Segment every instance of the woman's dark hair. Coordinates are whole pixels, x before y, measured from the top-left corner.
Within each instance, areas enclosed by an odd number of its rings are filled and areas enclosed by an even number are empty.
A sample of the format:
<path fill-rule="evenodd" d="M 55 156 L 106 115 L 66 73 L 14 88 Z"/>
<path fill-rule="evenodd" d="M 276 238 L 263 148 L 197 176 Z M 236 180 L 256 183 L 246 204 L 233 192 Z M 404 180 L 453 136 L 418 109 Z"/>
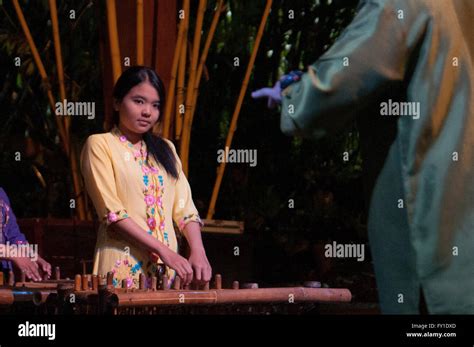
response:
<path fill-rule="evenodd" d="M 113 96 L 115 100 L 122 101 L 126 94 L 134 87 L 142 82 L 147 81 L 156 89 L 160 99 L 160 116 L 165 102 L 165 90 L 163 82 L 154 70 L 150 68 L 142 66 L 133 66 L 122 73 L 115 85 L 113 91 Z M 159 164 L 163 166 L 167 173 L 176 179 L 178 178 L 178 173 L 176 159 L 171 148 L 162 137 L 153 135 L 151 129 L 143 135 L 143 139 L 147 146 L 148 150 L 148 155 L 151 154 Z M 115 125 L 119 125 L 119 112 L 114 110 L 113 118 L 113 122 Z"/>

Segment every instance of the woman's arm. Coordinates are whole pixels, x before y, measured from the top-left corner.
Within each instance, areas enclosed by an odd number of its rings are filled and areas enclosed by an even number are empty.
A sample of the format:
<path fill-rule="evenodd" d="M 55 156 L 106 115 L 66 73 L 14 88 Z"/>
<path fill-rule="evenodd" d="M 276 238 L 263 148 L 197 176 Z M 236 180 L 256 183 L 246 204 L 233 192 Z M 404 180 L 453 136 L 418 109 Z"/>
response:
<path fill-rule="evenodd" d="M 201 283 L 209 282 L 212 276 L 212 269 L 207 258 L 203 243 L 202 241 L 200 224 L 194 221 L 189 223 L 184 227 L 183 233 L 188 242 L 191 251 L 189 261 L 194 271 L 195 275 L 195 279 Z"/>

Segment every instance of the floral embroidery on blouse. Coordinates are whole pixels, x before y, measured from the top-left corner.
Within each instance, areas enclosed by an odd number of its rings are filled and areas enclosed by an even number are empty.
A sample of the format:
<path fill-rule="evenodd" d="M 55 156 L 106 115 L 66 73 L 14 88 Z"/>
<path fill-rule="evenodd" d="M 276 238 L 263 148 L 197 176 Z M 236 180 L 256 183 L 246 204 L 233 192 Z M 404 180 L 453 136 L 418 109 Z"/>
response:
<path fill-rule="evenodd" d="M 203 228 L 204 224 L 201 219 L 199 215 L 195 213 L 184 216 L 181 220 L 180 219 L 178 226 L 180 231 L 182 232 L 187 224 L 190 222 L 198 222 Z"/>
<path fill-rule="evenodd" d="M 148 228 L 147 233 L 153 236 L 169 247 L 170 247 L 170 242 L 168 234 L 165 230 L 165 215 L 163 203 L 164 189 L 164 179 L 158 167 L 155 167 L 152 162 L 148 160 L 148 153 L 145 149 L 145 144 L 143 140 L 141 140 L 141 146 L 140 150 L 136 150 L 132 143 L 123 135 L 117 127 L 115 127 L 112 132 L 119 137 L 120 142 L 128 149 L 133 152 L 134 161 L 138 163 L 141 169 L 142 175 L 144 201 L 146 206 L 146 221 Z"/>
<path fill-rule="evenodd" d="M 125 278 L 126 282 L 126 288 L 136 287 L 138 284 L 138 273 L 142 268 L 143 261 L 140 261 L 134 265 L 126 258 L 122 260 L 118 258 L 115 262 L 114 267 L 111 271 L 115 276 L 119 271 L 122 272 L 119 277 L 123 277 L 124 273 L 123 272 L 124 270 L 127 274 Z M 121 283 L 119 282 L 118 278 L 114 277 L 113 282 L 114 287 L 120 287 Z"/>
<path fill-rule="evenodd" d="M 129 217 L 129 216 L 126 210 L 122 210 L 118 211 L 114 211 L 116 212 L 110 211 L 108 212 L 104 218 L 105 218 L 108 225 L 115 222 Z"/>

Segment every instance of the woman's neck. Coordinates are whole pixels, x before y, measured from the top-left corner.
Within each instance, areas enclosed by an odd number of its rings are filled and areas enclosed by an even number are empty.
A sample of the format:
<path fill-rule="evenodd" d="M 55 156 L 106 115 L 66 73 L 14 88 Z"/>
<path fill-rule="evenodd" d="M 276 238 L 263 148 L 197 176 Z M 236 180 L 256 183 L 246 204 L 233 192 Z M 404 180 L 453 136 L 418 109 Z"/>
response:
<path fill-rule="evenodd" d="M 131 142 L 131 143 L 135 145 L 136 144 L 140 141 L 142 140 L 142 134 L 136 133 L 133 132 L 129 130 L 124 126 L 120 123 L 119 123 L 118 127 L 122 134 L 126 136 L 127 140 Z"/>

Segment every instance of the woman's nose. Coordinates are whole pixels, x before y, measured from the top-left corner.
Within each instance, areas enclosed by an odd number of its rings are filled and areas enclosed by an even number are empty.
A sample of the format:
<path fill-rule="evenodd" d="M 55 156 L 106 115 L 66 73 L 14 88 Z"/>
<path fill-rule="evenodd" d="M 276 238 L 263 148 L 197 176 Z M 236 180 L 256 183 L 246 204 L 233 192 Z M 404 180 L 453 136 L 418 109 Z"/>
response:
<path fill-rule="evenodd" d="M 147 116 L 147 117 L 151 116 L 151 112 L 150 107 L 149 105 L 145 105 L 142 110 L 142 114 L 143 116 Z"/>

